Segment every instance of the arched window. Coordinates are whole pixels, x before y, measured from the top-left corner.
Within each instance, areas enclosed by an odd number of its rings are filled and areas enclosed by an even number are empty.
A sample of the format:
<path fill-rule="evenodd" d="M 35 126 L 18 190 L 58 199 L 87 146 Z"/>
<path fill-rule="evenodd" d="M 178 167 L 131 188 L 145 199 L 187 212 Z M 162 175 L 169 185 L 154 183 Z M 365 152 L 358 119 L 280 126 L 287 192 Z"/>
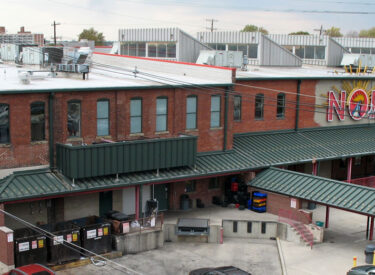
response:
<path fill-rule="evenodd" d="M 196 129 L 197 127 L 197 96 L 193 95 L 192 96 L 188 96 L 186 99 L 186 129 Z"/>
<path fill-rule="evenodd" d="M 9 105 L 7 104 L 0 104 L 0 143 L 9 143 L 10 141 L 9 122 Z"/>
<path fill-rule="evenodd" d="M 168 127 L 168 98 L 166 97 L 158 97 L 156 103 L 156 132 L 162 132 L 167 131 Z"/>
<path fill-rule="evenodd" d="M 43 102 L 34 102 L 30 104 L 31 116 L 31 141 L 40 141 L 45 140 L 45 103 Z"/>
<path fill-rule="evenodd" d="M 109 100 L 107 99 L 99 99 L 97 102 L 97 136 L 108 136 L 109 134 Z"/>
<path fill-rule="evenodd" d="M 262 94 L 257 94 L 255 98 L 255 119 L 263 119 L 264 113 L 264 95 Z"/>
<path fill-rule="evenodd" d="M 285 116 L 285 94 L 283 93 L 279 93 L 277 96 L 277 112 L 276 117 L 279 118 L 284 118 Z"/>
<path fill-rule="evenodd" d="M 132 98 L 130 102 L 130 132 L 133 134 L 138 133 L 142 133 L 142 98 Z"/>
<path fill-rule="evenodd" d="M 80 137 L 81 135 L 81 102 L 78 100 L 72 100 L 68 102 L 67 119 L 67 128 L 69 135 L 69 137 Z"/>

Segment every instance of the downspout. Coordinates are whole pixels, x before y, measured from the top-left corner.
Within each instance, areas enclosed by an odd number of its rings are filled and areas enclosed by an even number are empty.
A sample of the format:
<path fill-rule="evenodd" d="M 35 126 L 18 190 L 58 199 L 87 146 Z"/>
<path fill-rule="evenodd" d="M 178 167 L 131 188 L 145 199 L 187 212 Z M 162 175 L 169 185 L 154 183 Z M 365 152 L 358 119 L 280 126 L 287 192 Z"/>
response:
<path fill-rule="evenodd" d="M 48 106 L 49 116 L 49 153 L 50 165 L 50 169 L 52 169 L 55 167 L 54 158 L 54 137 L 53 132 L 54 124 L 53 126 L 54 114 L 54 107 L 53 109 L 54 101 L 54 93 L 50 93 L 49 96 L 49 102 Z"/>
<path fill-rule="evenodd" d="M 228 96 L 230 87 L 228 87 L 225 89 L 224 102 L 225 100 L 224 113 L 224 129 L 223 146 L 223 151 L 226 151 L 227 149 L 227 139 L 228 121 L 228 112 L 229 100 Z"/>
<path fill-rule="evenodd" d="M 295 123 L 295 131 L 298 131 L 299 127 L 299 117 L 300 101 L 300 94 L 301 82 L 303 82 L 299 79 L 297 83 L 297 91 L 296 106 Z"/>

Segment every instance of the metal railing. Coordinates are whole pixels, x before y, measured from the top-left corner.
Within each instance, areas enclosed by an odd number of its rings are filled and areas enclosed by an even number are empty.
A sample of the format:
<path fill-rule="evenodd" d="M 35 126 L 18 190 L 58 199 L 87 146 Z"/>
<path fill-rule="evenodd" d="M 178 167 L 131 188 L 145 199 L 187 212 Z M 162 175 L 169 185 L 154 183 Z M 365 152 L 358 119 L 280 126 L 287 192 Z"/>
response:
<path fill-rule="evenodd" d="M 314 237 L 312 233 L 302 220 L 306 220 L 306 216 L 308 216 L 308 215 L 300 211 L 293 211 L 285 209 L 280 209 L 279 212 L 279 222 L 288 224 L 296 230 L 299 234 L 305 243 L 309 244 L 311 248 L 312 249 L 314 242 Z"/>
<path fill-rule="evenodd" d="M 368 177 L 352 179 L 350 181 L 346 180 L 344 181 L 346 182 L 354 184 L 368 187 L 375 188 L 375 176 L 371 176 L 369 177 Z"/>

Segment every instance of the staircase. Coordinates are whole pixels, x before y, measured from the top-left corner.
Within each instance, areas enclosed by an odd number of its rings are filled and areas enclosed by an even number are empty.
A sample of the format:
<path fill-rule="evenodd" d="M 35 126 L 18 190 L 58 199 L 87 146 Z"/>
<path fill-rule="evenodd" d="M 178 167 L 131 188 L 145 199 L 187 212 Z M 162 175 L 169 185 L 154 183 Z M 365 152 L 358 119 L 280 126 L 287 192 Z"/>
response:
<path fill-rule="evenodd" d="M 311 249 L 312 249 L 314 242 L 314 237 L 312 233 L 308 227 L 304 223 L 299 220 L 301 220 L 301 216 L 299 216 L 298 212 L 283 209 L 279 209 L 279 222 L 286 223 L 291 227 L 292 231 L 294 231 L 300 238 L 304 244 L 311 247 Z M 301 215 L 303 215 L 302 212 Z M 310 220 L 309 223 L 311 223 Z"/>

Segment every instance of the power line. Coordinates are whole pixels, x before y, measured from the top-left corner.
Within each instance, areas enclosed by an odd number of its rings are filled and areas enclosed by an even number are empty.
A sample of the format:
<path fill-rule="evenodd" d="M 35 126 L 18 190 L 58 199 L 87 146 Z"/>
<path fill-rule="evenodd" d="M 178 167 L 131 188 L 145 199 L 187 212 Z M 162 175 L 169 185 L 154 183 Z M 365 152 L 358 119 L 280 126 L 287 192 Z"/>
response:
<path fill-rule="evenodd" d="M 131 272 L 135 274 L 142 275 L 142 273 L 140 273 L 130 268 L 120 264 L 116 262 L 106 258 L 96 253 L 77 245 L 73 243 L 68 242 L 64 240 L 60 241 L 57 236 L 50 232 L 34 225 L 4 210 L 0 209 L 0 212 L 22 223 L 33 230 L 43 235 L 48 238 L 57 242 L 76 252 L 80 252 L 81 254 L 81 250 L 85 251 L 85 252 L 95 256 L 113 264 L 126 270 L 128 271 L 124 272 L 123 270 L 119 270 L 125 273 Z M 116 268 L 114 269 L 118 270 L 120 269 Z"/>

